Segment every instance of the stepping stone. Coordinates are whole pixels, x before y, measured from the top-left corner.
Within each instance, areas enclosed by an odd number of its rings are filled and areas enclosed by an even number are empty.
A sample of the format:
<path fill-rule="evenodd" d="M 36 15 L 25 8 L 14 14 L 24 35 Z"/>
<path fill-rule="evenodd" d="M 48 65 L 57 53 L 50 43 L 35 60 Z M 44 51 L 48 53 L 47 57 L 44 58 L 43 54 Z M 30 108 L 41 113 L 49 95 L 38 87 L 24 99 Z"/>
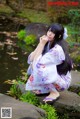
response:
<path fill-rule="evenodd" d="M 64 92 L 60 92 L 60 98 L 55 102 L 54 102 L 53 106 L 57 108 L 55 109 L 57 109 L 59 113 L 65 113 L 66 111 L 69 112 L 69 116 L 72 112 L 74 112 L 72 116 L 75 117 L 76 116 L 76 119 L 77 119 L 77 117 L 80 117 L 80 96 L 79 96 L 75 93 L 68 91 L 62 91 Z M 37 97 L 40 99 L 41 103 L 45 97 L 43 95 L 42 97 Z"/>
<path fill-rule="evenodd" d="M 28 103 L 22 102 L 11 97 L 0 93 L 0 108 L 3 107 L 11 107 L 12 109 L 12 118 L 10 119 L 43 119 L 45 116 L 45 111 L 40 108 L 37 107 Z"/>

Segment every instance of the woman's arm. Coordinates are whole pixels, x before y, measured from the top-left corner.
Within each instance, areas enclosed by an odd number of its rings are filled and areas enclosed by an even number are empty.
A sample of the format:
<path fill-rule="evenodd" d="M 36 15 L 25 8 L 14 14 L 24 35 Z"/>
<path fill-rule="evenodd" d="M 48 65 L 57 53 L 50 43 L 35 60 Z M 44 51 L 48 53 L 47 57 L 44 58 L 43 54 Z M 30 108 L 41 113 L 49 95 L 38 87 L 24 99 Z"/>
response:
<path fill-rule="evenodd" d="M 33 61 L 35 56 L 37 52 L 40 48 L 40 43 L 39 43 L 35 50 L 30 54 L 30 61 Z"/>
<path fill-rule="evenodd" d="M 33 61 L 34 59 L 35 57 L 35 59 L 41 54 L 43 50 L 45 45 L 47 42 L 48 41 L 47 36 L 43 35 L 45 36 L 40 37 L 40 41 L 38 45 L 34 51 L 30 54 L 30 61 Z"/>
<path fill-rule="evenodd" d="M 42 54 L 45 44 L 48 42 L 48 38 L 45 34 L 44 36 L 40 38 L 40 42 L 38 46 L 37 51 L 34 57 L 34 62 L 38 57 L 39 56 Z"/>

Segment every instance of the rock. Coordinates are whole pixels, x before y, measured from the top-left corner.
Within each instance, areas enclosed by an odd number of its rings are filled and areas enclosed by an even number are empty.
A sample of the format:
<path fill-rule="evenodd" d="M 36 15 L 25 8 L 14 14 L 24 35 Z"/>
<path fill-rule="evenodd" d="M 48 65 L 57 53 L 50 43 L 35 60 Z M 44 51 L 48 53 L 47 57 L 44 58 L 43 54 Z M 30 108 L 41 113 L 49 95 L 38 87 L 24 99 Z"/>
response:
<path fill-rule="evenodd" d="M 0 94 L 0 107 L 11 107 L 12 109 L 12 119 L 43 119 L 41 118 L 45 117 L 45 111 L 33 105 L 26 103 L 20 101 L 6 95 L 2 94 Z"/>
<path fill-rule="evenodd" d="M 71 74 L 72 75 L 72 79 L 71 86 L 75 86 L 80 87 L 80 72 L 76 71 L 78 72 L 75 71 L 72 71 Z"/>
<path fill-rule="evenodd" d="M 73 119 L 78 119 L 79 116 L 80 118 L 80 96 L 73 92 L 67 91 L 62 91 L 64 92 L 60 92 L 60 96 L 59 100 L 56 101 L 53 105 L 57 110 L 60 114 L 66 113 L 67 112 L 69 116 L 74 117 Z M 25 85 L 18 85 L 21 90 L 22 93 L 26 93 L 25 89 Z M 37 96 L 41 103 L 43 103 L 43 99 L 46 97 L 42 96 L 40 97 L 39 95 L 39 97 Z"/>
<path fill-rule="evenodd" d="M 67 112 L 69 116 L 74 117 L 76 117 L 73 119 L 78 119 L 79 116 L 80 118 L 80 96 L 79 96 L 75 93 L 68 91 L 62 91 L 64 92 L 60 92 L 60 96 L 59 100 L 56 101 L 53 105 L 57 110 L 59 113 L 64 114 Z M 41 103 L 42 101 L 44 98 L 45 97 L 37 97 L 40 99 Z"/>
<path fill-rule="evenodd" d="M 46 34 L 47 30 L 49 26 L 49 25 L 42 23 L 31 23 L 27 25 L 25 29 L 27 34 L 28 35 L 32 34 L 35 35 L 38 40 L 39 38 L 39 37 L 45 34 Z"/>
<path fill-rule="evenodd" d="M 71 73 L 72 77 L 72 80 L 71 85 L 69 89 L 70 91 L 75 92 L 78 94 L 80 91 L 80 72 L 76 71 L 72 71 Z"/>

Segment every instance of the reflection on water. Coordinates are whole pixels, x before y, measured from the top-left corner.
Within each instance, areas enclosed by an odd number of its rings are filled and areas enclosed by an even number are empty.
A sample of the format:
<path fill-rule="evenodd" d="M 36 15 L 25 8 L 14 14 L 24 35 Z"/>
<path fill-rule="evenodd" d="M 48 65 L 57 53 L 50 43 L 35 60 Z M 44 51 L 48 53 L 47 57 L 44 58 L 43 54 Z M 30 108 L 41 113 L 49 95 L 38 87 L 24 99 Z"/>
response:
<path fill-rule="evenodd" d="M 10 89 L 10 85 L 6 84 L 4 84 L 4 81 L 9 80 L 7 79 L 13 80 L 11 79 L 15 79 L 20 76 L 21 76 L 22 72 L 21 74 L 21 70 L 26 71 L 27 67 L 28 67 L 27 60 L 27 54 L 24 53 L 21 49 L 17 47 L 14 43 L 10 44 L 12 41 L 10 43 L 8 39 L 8 43 L 5 37 L 3 38 L 3 35 L 0 39 L 0 43 L 1 43 L 3 44 L 0 44 L 0 93 L 6 93 L 6 91 Z M 3 42 L 2 41 L 3 39 Z"/>

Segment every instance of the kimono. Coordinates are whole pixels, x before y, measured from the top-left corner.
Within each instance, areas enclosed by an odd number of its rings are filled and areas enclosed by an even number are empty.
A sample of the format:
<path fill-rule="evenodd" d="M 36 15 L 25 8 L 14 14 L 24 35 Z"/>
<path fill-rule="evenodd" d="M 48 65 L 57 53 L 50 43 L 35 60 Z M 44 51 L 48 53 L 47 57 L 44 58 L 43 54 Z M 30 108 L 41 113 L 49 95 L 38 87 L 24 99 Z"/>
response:
<path fill-rule="evenodd" d="M 32 62 L 30 60 L 31 53 L 28 58 L 28 64 L 30 64 L 29 68 L 28 69 L 27 73 L 31 75 L 30 76 L 26 84 L 26 85 L 25 89 L 30 91 L 35 90 L 39 91 L 41 93 L 49 93 L 51 91 L 61 91 L 65 89 L 68 89 L 70 85 L 71 81 L 71 73 L 68 71 L 66 75 L 59 75 L 57 71 L 57 67 L 56 66 L 62 63 L 63 60 L 65 60 L 65 55 L 63 50 L 61 46 L 57 44 L 53 47 L 54 48 L 49 49 L 49 43 L 47 47 L 44 55 L 41 54 L 37 59 L 35 62 Z M 33 69 L 31 66 L 32 64 L 33 63 Z"/>

